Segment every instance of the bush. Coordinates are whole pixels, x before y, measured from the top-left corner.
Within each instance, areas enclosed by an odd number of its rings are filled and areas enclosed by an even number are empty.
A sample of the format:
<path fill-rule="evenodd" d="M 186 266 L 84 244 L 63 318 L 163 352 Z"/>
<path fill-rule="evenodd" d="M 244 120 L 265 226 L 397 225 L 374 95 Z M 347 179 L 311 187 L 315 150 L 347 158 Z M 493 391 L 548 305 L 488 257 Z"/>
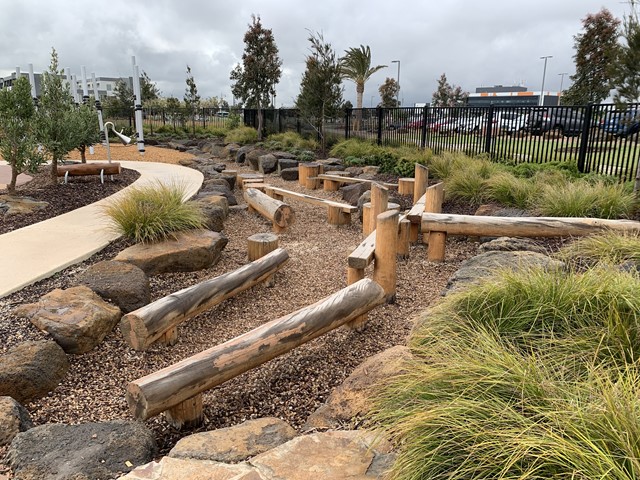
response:
<path fill-rule="evenodd" d="M 519 178 L 507 172 L 500 172 L 490 177 L 486 182 L 487 188 L 487 197 L 492 200 L 506 206 L 516 207 L 524 210 L 528 209 L 531 203 L 537 194 L 538 190 L 537 185 L 528 179 L 523 178 Z"/>
<path fill-rule="evenodd" d="M 615 218 L 626 218 L 632 215 L 637 206 L 636 200 L 632 193 L 626 192 L 624 185 L 612 185 L 599 182 L 593 184 L 583 181 L 579 181 L 560 185 L 546 185 L 536 203 L 536 209 L 541 215 L 563 217 L 589 217 L 610 219 Z"/>
<path fill-rule="evenodd" d="M 627 262 L 632 262 L 636 264 L 640 267 L 640 237 L 638 233 L 625 233 L 610 231 L 606 231 L 601 233 L 577 239 L 571 243 L 563 247 L 556 255 L 559 259 L 577 266 L 594 266 L 600 263 L 606 263 L 618 265 Z"/>
<path fill-rule="evenodd" d="M 284 133 L 269 135 L 264 146 L 269 149 L 276 150 L 282 150 L 289 151 L 293 149 L 304 150 L 317 150 L 319 147 L 317 141 L 310 139 L 306 139 L 294 132 L 286 132 Z"/>
<path fill-rule="evenodd" d="M 226 134 L 225 139 L 225 143 L 236 143 L 242 145 L 254 143 L 258 140 L 257 131 L 256 129 L 250 127 L 242 126 L 231 130 Z"/>
<path fill-rule="evenodd" d="M 128 191 L 111 202 L 105 207 L 104 212 L 111 220 L 116 231 L 134 242 L 149 243 L 173 237 L 175 233 L 187 230 L 204 228 L 206 224 L 206 219 L 200 207 L 194 202 L 183 202 L 185 195 L 185 188 L 178 185 L 166 185 L 158 183 L 141 187 L 131 186 Z"/>
<path fill-rule="evenodd" d="M 377 397 L 374 419 L 399 448 L 391 479 L 445 478 L 526 479 L 573 478 L 635 479 L 640 469 L 640 376 L 635 360 L 640 352 L 638 341 L 640 301 L 635 293 L 640 287 L 639 278 L 613 270 L 592 270 L 583 275 L 558 271 L 547 272 L 537 269 L 506 274 L 452 296 L 432 310 L 412 336 L 413 359 L 397 369 L 404 372 L 386 384 Z"/>

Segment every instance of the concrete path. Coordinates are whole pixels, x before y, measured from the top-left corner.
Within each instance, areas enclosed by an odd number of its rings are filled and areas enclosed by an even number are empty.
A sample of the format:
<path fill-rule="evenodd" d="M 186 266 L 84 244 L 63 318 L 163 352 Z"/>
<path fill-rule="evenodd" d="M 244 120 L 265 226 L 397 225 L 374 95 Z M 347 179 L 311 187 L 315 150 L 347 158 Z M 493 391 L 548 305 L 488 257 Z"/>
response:
<path fill-rule="evenodd" d="M 0 274 L 0 298 L 88 258 L 105 247 L 120 235 L 112 231 L 108 220 L 102 213 L 101 207 L 109 200 L 123 194 L 130 186 L 108 198 L 48 220 L 19 229 L 0 236 L 0 251 L 2 255 Z M 121 161 L 122 167 L 140 171 L 141 177 L 132 185 L 141 186 L 160 181 L 166 184 L 175 183 L 184 186 L 188 199 L 196 193 L 203 183 L 203 176 L 201 172 L 181 166 L 161 163 Z"/>

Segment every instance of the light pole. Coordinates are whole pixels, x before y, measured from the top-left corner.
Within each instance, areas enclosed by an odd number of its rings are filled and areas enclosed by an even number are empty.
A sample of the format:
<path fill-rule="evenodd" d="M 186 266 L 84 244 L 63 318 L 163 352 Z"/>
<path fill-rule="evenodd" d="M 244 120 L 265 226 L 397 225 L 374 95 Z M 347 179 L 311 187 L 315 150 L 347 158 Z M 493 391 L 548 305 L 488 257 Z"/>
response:
<path fill-rule="evenodd" d="M 394 60 L 390 62 L 393 63 L 397 63 L 398 68 L 397 69 L 397 84 L 398 88 L 397 95 L 397 105 L 399 108 L 400 104 L 400 60 Z"/>
<path fill-rule="evenodd" d="M 371 95 L 370 104 L 370 108 L 373 108 L 373 103 L 374 95 Z"/>
<path fill-rule="evenodd" d="M 544 66 L 543 73 L 541 90 L 540 99 L 540 106 L 544 106 L 544 86 L 546 73 L 547 61 L 550 58 L 552 58 L 552 56 L 544 56 L 540 57 L 540 59 L 544 59 Z"/>
<path fill-rule="evenodd" d="M 563 84 L 564 76 L 569 74 L 565 72 L 566 73 L 560 73 L 557 75 L 561 76 L 561 80 L 559 93 L 559 97 L 563 96 L 562 95 L 563 89 Z"/>

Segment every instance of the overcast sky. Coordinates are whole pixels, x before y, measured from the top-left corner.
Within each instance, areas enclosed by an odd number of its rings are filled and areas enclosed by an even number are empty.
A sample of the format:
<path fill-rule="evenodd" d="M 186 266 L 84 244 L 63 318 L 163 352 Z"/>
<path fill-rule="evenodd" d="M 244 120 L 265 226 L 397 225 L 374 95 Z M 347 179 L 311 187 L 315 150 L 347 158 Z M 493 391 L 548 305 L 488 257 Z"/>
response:
<path fill-rule="evenodd" d="M 582 18 L 605 7 L 621 20 L 631 6 L 619 0 L 538 0 L 534 2 L 514 0 L 351 0 L 240 0 L 232 1 L 210 0 L 106 0 L 99 2 L 72 0 L 0 0 L 0 76 L 8 75 L 18 67 L 25 73 L 32 62 L 37 73 L 48 69 L 52 46 L 57 50 L 61 67 L 68 67 L 80 77 L 81 65 L 98 76 L 132 76 L 131 57 L 135 56 L 140 69 L 146 72 L 164 96 L 184 97 L 186 64 L 190 66 L 201 97 L 222 96 L 231 104 L 229 72 L 240 61 L 244 46 L 243 37 L 253 14 L 260 15 L 264 27 L 272 29 L 283 63 L 283 74 L 277 89 L 277 106 L 292 106 L 297 95 L 308 49 L 309 31 L 321 32 L 340 56 L 348 47 L 371 46 L 373 65 L 389 65 L 372 76 L 365 87 L 364 107 L 378 104 L 378 86 L 388 77 L 397 78 L 398 70 L 393 60 L 400 60 L 401 97 L 404 106 L 429 101 L 441 74 L 446 73 L 449 82 L 473 93 L 478 86 L 523 84 L 531 90 L 540 90 L 544 63 L 540 56 L 552 55 L 547 64 L 545 90 L 559 91 L 562 73 L 573 74 L 574 35 L 580 32 Z M 355 87 L 352 82 L 344 81 L 344 97 L 355 103 Z M 566 74 L 563 89 L 571 82 Z"/>

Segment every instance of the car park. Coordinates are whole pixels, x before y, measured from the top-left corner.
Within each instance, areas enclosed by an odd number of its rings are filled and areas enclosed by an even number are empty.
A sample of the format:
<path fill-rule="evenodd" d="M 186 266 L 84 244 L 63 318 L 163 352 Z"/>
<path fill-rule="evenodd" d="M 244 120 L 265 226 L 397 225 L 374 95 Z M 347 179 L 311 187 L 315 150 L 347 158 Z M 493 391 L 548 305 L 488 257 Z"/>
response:
<path fill-rule="evenodd" d="M 532 110 L 527 119 L 526 128 L 532 135 L 541 135 L 550 131 L 554 131 L 564 136 L 574 136 L 578 135 L 582 132 L 583 128 L 584 119 L 582 111 L 571 107 L 556 107 L 554 108 L 537 108 Z"/>

